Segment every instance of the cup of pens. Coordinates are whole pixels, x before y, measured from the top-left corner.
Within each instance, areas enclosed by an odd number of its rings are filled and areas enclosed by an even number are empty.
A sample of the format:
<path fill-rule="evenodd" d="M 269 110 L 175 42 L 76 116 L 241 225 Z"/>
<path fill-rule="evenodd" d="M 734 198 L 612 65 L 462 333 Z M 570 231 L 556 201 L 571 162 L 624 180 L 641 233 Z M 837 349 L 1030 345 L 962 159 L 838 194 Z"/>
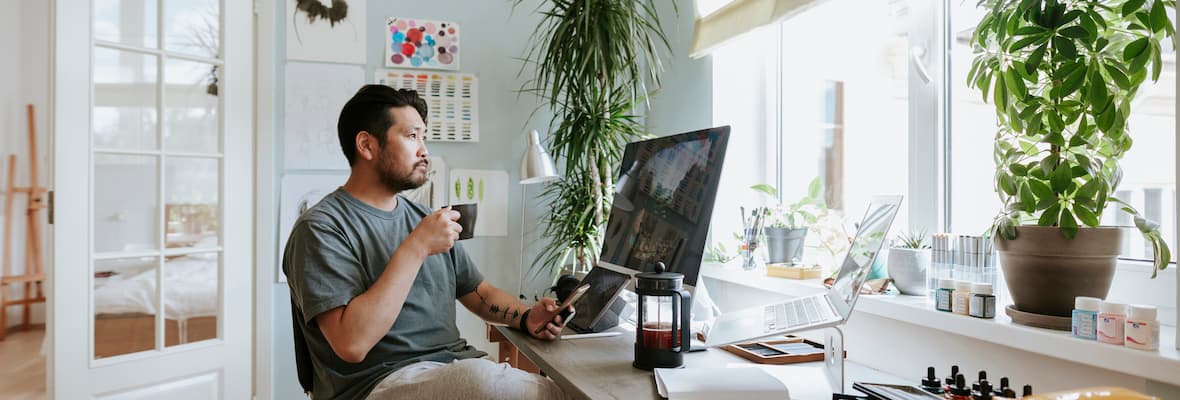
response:
<path fill-rule="evenodd" d="M 763 234 L 763 227 L 766 217 L 769 213 L 768 209 L 760 207 L 754 209 L 747 217 L 744 206 L 741 209 L 743 228 L 742 241 L 740 251 L 742 258 L 742 266 L 743 270 L 752 270 L 757 268 L 760 262 L 758 258 L 758 252 Z"/>

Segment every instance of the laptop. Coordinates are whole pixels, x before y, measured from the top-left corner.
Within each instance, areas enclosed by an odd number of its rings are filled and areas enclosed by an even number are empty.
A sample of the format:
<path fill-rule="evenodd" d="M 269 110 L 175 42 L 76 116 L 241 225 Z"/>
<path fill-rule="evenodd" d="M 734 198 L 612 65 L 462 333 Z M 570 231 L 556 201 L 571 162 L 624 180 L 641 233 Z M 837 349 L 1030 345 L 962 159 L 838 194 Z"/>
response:
<path fill-rule="evenodd" d="M 888 196 L 874 196 L 860 224 L 834 284 L 826 293 L 800 297 L 763 306 L 758 306 L 720 315 L 708 331 L 705 344 L 709 348 L 794 332 L 841 325 L 848 319 L 862 287 L 885 240 L 891 224 L 900 206 L 902 195 Z"/>

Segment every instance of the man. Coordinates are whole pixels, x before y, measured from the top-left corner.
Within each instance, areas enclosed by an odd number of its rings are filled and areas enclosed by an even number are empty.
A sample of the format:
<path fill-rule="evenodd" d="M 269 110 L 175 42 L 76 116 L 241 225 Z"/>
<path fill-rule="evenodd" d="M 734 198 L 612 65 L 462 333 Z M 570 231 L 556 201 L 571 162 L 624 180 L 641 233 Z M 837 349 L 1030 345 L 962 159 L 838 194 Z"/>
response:
<path fill-rule="evenodd" d="M 293 228 L 283 258 L 283 270 L 287 276 L 296 315 L 314 367 L 313 399 L 470 398 L 564 398 L 562 392 L 548 379 L 484 359 L 487 354 L 470 346 L 460 337 L 455 322 L 455 299 L 484 320 L 523 329 L 538 339 L 553 340 L 563 325 L 553 298 L 543 299 L 531 308 L 485 281 L 463 248 L 455 243 L 462 228 L 457 222 L 460 213 L 446 208 L 434 212 L 397 195 L 426 183 L 429 156 L 424 142 L 427 105 L 415 92 L 368 84 L 343 106 L 337 131 L 343 152 L 352 169 L 348 181 L 301 216 Z"/>

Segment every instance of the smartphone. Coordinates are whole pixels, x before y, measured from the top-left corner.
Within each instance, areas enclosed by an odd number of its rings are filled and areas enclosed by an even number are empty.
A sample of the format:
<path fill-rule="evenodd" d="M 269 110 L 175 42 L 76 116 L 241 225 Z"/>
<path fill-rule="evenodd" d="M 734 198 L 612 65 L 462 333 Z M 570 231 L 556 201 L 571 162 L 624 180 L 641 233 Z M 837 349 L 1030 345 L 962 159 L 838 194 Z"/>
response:
<path fill-rule="evenodd" d="M 589 284 L 584 284 L 573 290 L 559 306 L 559 316 L 561 316 L 563 325 L 567 323 L 576 313 L 571 307 L 573 303 L 577 301 L 581 297 L 589 290 L 590 286 Z M 537 334 L 543 331 L 547 325 L 547 323 L 538 328 L 533 334 Z"/>
<path fill-rule="evenodd" d="M 562 303 L 559 307 L 559 314 L 562 318 L 562 322 L 563 324 L 567 323 L 577 312 L 570 307 L 590 289 L 590 284 L 586 283 L 576 288 Z"/>

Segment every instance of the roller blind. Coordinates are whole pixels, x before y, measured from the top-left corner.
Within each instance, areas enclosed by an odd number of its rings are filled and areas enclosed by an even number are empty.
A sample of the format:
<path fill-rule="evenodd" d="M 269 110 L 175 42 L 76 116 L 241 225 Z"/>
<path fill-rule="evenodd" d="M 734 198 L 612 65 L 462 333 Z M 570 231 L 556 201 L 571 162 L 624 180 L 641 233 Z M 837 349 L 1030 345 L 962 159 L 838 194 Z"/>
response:
<path fill-rule="evenodd" d="M 699 15 L 696 21 L 692 48 L 690 54 L 692 58 L 703 57 L 718 46 L 743 34 L 758 28 L 784 20 L 826 0 L 733 0 L 716 9 L 718 3 L 725 0 L 697 0 L 697 8 Z M 713 13 L 708 11 L 714 9 Z"/>

